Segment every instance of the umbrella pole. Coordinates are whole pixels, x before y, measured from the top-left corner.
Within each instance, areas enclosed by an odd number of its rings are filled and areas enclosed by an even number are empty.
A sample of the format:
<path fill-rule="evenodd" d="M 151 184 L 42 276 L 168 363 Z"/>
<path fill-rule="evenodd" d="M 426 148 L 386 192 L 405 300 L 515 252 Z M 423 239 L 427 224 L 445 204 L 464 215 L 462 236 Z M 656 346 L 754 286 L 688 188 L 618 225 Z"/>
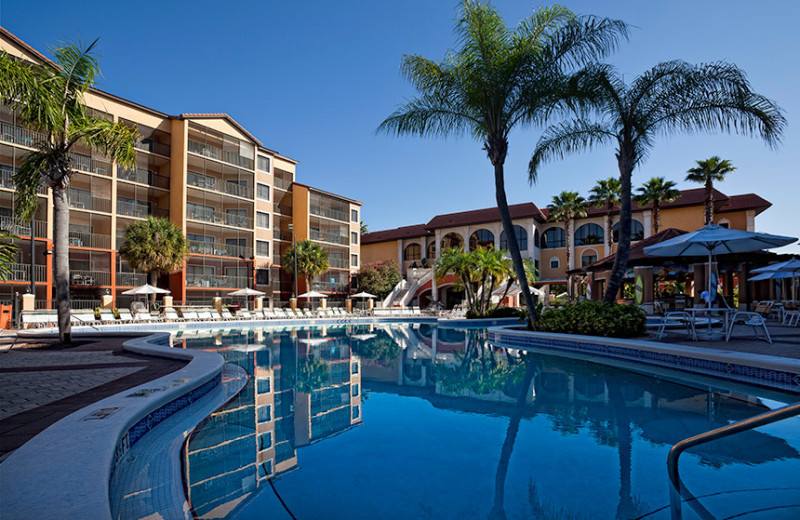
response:
<path fill-rule="evenodd" d="M 711 293 L 712 271 L 712 251 L 709 247 L 708 266 L 708 274 L 707 279 L 708 293 L 707 306 L 708 310 L 707 317 L 707 327 L 709 338 L 711 337 Z"/>

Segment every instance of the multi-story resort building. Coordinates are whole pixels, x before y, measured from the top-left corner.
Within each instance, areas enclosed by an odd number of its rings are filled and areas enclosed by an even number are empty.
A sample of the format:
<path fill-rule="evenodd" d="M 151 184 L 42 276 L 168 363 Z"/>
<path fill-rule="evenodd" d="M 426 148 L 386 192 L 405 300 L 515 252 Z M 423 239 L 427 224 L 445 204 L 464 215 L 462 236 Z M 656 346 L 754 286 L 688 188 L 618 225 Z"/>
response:
<path fill-rule="evenodd" d="M 183 269 L 160 282 L 169 287 L 175 302 L 210 302 L 213 297 L 224 297 L 230 291 L 250 287 L 265 292 L 264 306 L 285 306 L 295 291 L 294 279 L 281 269 L 281 259 L 293 242 L 308 239 L 319 243 L 329 254 L 330 270 L 313 282 L 311 289 L 326 293 L 333 305 L 341 304 L 349 291 L 351 274 L 360 264 L 359 236 L 360 202 L 295 182 L 297 161 L 270 149 L 227 114 L 167 114 L 93 88 L 85 97 L 86 106 L 97 115 L 137 127 L 140 137 L 136 143 L 138 167 L 123 169 L 87 147 L 75 145 L 71 158 L 74 171 L 68 194 L 70 206 L 70 290 L 75 306 L 96 306 L 103 295 L 113 295 L 116 307 L 131 303 L 121 292 L 147 282 L 146 274 L 134 271 L 118 253 L 127 226 L 150 215 L 168 218 L 185 232 L 191 254 Z M 42 187 L 33 224 L 34 245 L 30 245 L 31 228 L 15 219 L 13 174 L 40 135 L 26 127 L 12 110 L 0 105 L 0 227 L 21 238 L 23 246 L 8 282 L 0 283 L 0 300 L 7 302 L 30 288 L 32 263 L 37 301 L 43 306 L 53 298 L 52 264 L 53 214 L 50 190 Z M 4 29 L 0 28 L 0 50 L 38 65 L 49 64 L 47 58 Z M 298 294 L 309 290 L 301 276 L 297 281 Z"/>
<path fill-rule="evenodd" d="M 413 279 L 402 303 L 415 301 L 424 306 L 433 299 L 449 306 L 460 301 L 461 295 L 451 291 L 456 284 L 455 276 L 438 282 L 420 268 L 431 267 L 444 249 L 456 247 L 469 251 L 485 246 L 508 250 L 508 244 L 496 207 L 434 216 L 428 223 L 363 234 L 361 242 L 363 262 L 370 263 L 394 259 L 399 262 L 406 277 Z M 567 240 L 563 222 L 550 221 L 548 208 L 539 208 L 533 202 L 509 206 L 518 244 L 523 257 L 532 260 L 539 271 L 538 286 L 543 286 L 554 294 L 567 289 L 568 273 L 593 264 L 615 252 L 618 239 L 619 207 L 611 211 L 612 238 L 610 246 L 606 237 L 606 209 L 589 207 L 586 217 L 573 219 L 571 223 L 571 256 L 567 264 Z M 756 216 L 772 205 L 757 194 L 726 195 L 714 189 L 715 223 L 730 228 L 754 231 Z M 660 212 L 660 230 L 671 228 L 689 231 L 702 227 L 704 220 L 704 188 L 683 190 L 673 202 L 662 204 Z M 633 203 L 633 244 L 648 238 L 656 232 L 651 207 L 641 207 Z"/>

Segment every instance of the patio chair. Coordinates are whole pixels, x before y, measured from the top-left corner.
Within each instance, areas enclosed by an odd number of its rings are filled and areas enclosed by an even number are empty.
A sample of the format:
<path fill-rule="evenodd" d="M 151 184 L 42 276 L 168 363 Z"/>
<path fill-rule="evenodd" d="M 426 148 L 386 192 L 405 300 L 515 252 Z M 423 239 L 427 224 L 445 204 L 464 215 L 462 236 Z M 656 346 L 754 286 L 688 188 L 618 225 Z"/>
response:
<path fill-rule="evenodd" d="M 126 309 L 119 309 L 120 322 L 126 323 L 130 323 L 134 321 L 133 315 L 131 314 L 130 310 Z"/>
<path fill-rule="evenodd" d="M 784 314 L 784 316 L 782 324 L 789 326 L 797 327 L 800 322 L 800 310 L 787 310 Z"/>
<path fill-rule="evenodd" d="M 667 325 L 673 324 L 681 325 L 686 328 L 687 332 L 693 341 L 697 341 L 697 337 L 695 329 L 695 321 L 689 313 L 682 311 L 673 311 L 665 314 L 661 319 L 657 333 L 656 339 L 661 340 L 666 329 Z"/>
<path fill-rule="evenodd" d="M 180 317 L 175 309 L 171 307 L 164 309 L 164 314 L 165 320 L 173 322 L 181 322 L 185 319 Z"/>
<path fill-rule="evenodd" d="M 100 324 L 113 324 L 118 321 L 115 316 L 112 310 L 107 308 L 101 308 L 100 313 Z"/>
<path fill-rule="evenodd" d="M 763 316 L 763 317 L 767 317 L 771 312 L 773 303 L 769 301 L 763 301 L 761 302 L 756 302 L 753 312 Z"/>
<path fill-rule="evenodd" d="M 197 311 L 196 310 L 188 309 L 182 309 L 182 315 L 185 321 L 197 321 L 199 320 Z"/>
<path fill-rule="evenodd" d="M 271 309 L 263 309 L 263 313 L 265 318 L 268 319 L 275 319 L 276 317 L 275 312 Z"/>
<path fill-rule="evenodd" d="M 70 323 L 74 326 L 87 325 L 91 326 L 96 324 L 95 316 L 93 310 L 70 310 Z"/>
<path fill-rule="evenodd" d="M 253 317 L 249 310 L 244 309 L 240 309 L 237 313 L 237 317 L 241 319 L 252 319 Z"/>
<path fill-rule="evenodd" d="M 759 313 L 741 311 L 734 314 L 729 327 L 726 337 L 726 342 L 730 340 L 734 328 L 737 324 L 741 324 L 753 327 L 756 338 L 760 339 L 758 332 L 758 328 L 763 328 L 765 335 L 767 341 L 772 345 L 772 341 L 766 324 L 766 318 Z"/>
<path fill-rule="evenodd" d="M 232 315 L 230 311 L 225 307 L 222 307 L 219 312 L 221 316 L 224 321 L 231 321 L 236 320 L 236 317 Z"/>
<path fill-rule="evenodd" d="M 207 308 L 203 308 L 197 311 L 198 319 L 204 321 L 210 321 L 214 320 L 214 316 L 212 314 L 210 309 Z"/>

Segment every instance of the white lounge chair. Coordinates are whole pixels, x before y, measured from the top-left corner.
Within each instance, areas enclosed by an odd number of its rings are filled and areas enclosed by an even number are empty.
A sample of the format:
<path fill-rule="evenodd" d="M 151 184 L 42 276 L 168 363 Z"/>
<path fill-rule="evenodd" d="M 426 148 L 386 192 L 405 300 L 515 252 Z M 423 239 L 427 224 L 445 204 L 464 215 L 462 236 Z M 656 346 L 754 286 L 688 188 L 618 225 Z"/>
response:
<path fill-rule="evenodd" d="M 758 328 L 763 328 L 765 335 L 767 341 L 772 345 L 772 342 L 766 323 L 765 317 L 755 312 L 747 312 L 741 311 L 734 314 L 727 332 L 726 338 L 726 342 L 730 340 L 735 325 L 740 324 L 753 327 L 756 337 L 760 339 L 758 333 Z"/>

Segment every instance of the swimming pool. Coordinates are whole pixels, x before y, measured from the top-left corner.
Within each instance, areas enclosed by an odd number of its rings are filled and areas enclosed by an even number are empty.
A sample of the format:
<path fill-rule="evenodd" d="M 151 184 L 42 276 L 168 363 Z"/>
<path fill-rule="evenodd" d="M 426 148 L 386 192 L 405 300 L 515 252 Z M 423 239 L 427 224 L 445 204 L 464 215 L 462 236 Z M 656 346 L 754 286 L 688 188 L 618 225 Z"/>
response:
<path fill-rule="evenodd" d="M 796 400 L 796 396 L 753 388 L 752 393 L 660 379 L 588 361 L 491 346 L 483 330 L 438 329 L 425 323 L 278 329 L 258 329 L 210 333 L 182 339 L 180 347 L 216 351 L 252 375 L 241 393 L 197 428 L 183 449 L 184 486 L 192 513 L 199 518 L 455 518 L 669 518 L 669 488 L 665 461 L 668 448 L 679 440 Z M 749 513 L 748 518 L 797 518 L 800 513 L 800 418 L 795 418 L 688 451 L 681 459 L 681 475 L 686 486 L 716 518 Z M 691 505 L 685 505 L 682 518 L 699 518 Z"/>

